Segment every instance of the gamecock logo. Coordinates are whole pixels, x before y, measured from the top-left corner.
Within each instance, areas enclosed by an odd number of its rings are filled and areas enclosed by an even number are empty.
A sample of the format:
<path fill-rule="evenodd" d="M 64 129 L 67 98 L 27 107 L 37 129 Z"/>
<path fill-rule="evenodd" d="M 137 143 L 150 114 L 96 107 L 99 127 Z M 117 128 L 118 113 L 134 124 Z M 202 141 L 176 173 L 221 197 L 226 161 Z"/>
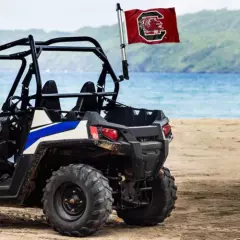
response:
<path fill-rule="evenodd" d="M 166 31 L 163 26 L 163 24 L 161 20 L 162 19 L 165 17 L 157 11 L 151 11 L 149 12 L 145 12 L 140 14 L 137 20 L 138 21 L 138 25 L 139 35 L 147 41 L 151 42 L 155 41 L 159 41 L 163 40 L 164 36 L 166 35 Z"/>

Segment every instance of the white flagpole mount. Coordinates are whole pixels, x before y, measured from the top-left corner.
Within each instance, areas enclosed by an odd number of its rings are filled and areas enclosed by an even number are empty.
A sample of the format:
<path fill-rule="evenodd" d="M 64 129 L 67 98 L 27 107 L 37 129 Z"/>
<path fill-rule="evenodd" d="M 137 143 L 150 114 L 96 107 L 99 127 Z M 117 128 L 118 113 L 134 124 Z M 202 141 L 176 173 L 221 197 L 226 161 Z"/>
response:
<path fill-rule="evenodd" d="M 120 76 L 120 80 L 124 80 L 123 79 L 129 80 L 128 68 L 128 64 L 126 54 L 126 50 L 125 48 L 126 46 L 124 38 L 123 24 L 122 15 L 122 9 L 119 3 L 117 3 L 117 8 L 116 8 L 118 19 L 119 30 L 120 38 L 120 46 L 122 57 L 122 64 L 123 74 L 124 75 Z"/>

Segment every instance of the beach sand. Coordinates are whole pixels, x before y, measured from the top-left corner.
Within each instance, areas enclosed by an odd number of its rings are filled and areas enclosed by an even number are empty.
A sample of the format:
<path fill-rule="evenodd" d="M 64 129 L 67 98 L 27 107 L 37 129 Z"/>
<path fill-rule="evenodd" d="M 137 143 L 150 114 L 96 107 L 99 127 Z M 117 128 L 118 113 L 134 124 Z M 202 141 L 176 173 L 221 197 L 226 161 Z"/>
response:
<path fill-rule="evenodd" d="M 172 120 L 171 123 L 174 135 L 174 139 L 171 144 L 169 156 L 165 165 L 170 168 L 178 186 L 178 197 L 176 208 L 168 219 L 161 226 L 140 228 L 127 226 L 119 219 L 113 215 L 106 226 L 94 236 L 86 239 L 117 240 L 138 239 L 171 240 L 240 240 L 240 120 L 221 120 L 200 119 L 196 120 Z M 21 239 L 27 240 L 40 239 L 44 240 L 71 239 L 60 235 L 56 233 L 44 223 L 37 222 L 33 225 L 32 223 L 21 223 L 21 219 L 14 218 L 14 213 L 19 212 L 35 212 L 38 210 L 32 209 L 26 209 L 24 210 L 13 208 L 0 207 L 0 219 L 1 223 L 0 230 L 0 240 Z"/>

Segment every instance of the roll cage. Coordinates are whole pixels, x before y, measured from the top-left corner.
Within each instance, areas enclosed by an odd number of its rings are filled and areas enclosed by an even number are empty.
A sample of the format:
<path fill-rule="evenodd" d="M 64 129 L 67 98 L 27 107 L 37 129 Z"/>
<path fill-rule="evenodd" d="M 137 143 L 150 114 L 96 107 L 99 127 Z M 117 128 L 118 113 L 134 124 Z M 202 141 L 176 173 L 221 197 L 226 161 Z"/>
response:
<path fill-rule="evenodd" d="M 106 99 L 112 102 L 116 102 L 117 97 L 119 90 L 119 83 L 123 79 L 118 79 L 113 70 L 100 44 L 95 39 L 86 36 L 70 37 L 63 37 L 55 38 L 45 41 L 34 41 L 33 35 L 29 35 L 27 38 L 23 38 L 0 46 L 0 51 L 6 50 L 18 46 L 28 46 L 29 50 L 6 55 L 0 55 L 0 60 L 17 60 L 21 61 L 21 65 L 16 77 L 5 102 L 2 107 L 2 111 L 8 111 L 8 103 L 14 95 L 14 94 L 19 83 L 22 78 L 27 66 L 27 62 L 26 57 L 31 55 L 32 61 L 29 65 L 28 70 L 22 82 L 22 87 L 20 100 L 22 101 L 20 110 L 25 110 L 30 100 L 35 99 L 35 108 L 39 108 L 42 99 L 47 98 L 59 98 L 86 97 L 92 95 L 96 95 L 98 98 L 98 106 L 100 110 L 103 106 L 103 101 Z M 103 63 L 102 70 L 97 83 L 97 91 L 94 93 L 76 93 L 54 94 L 42 94 L 42 87 L 41 74 L 39 69 L 38 60 L 43 51 L 78 52 L 93 52 Z M 94 47 L 72 46 L 52 46 L 53 44 L 60 43 L 69 43 L 72 42 L 88 42 L 94 45 Z M 105 92 L 105 86 L 107 73 L 110 75 L 114 83 L 114 92 Z M 29 85 L 34 74 L 35 76 L 37 89 L 36 90 L 36 94 L 29 96 Z M 112 96 L 112 99 L 105 98 L 108 96 Z"/>

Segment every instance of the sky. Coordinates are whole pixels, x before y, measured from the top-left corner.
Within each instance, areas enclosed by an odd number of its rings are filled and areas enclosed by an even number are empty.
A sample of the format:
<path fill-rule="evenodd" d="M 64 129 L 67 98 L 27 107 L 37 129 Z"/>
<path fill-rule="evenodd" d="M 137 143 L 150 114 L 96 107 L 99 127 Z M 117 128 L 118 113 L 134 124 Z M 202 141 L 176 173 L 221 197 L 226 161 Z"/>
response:
<path fill-rule="evenodd" d="M 117 22 L 116 7 L 117 1 L 109 0 L 38 0 L 40 1 L 32 0 L 0 0 L 0 29 L 27 29 L 34 28 L 43 29 L 47 31 L 55 30 L 68 31 L 73 31 L 85 26 L 93 26 L 110 25 Z M 175 7 L 177 15 L 181 15 L 186 13 L 190 13 L 206 9 L 210 9 L 213 10 L 225 8 L 230 9 L 240 9 L 240 0 L 118 0 L 123 10 L 138 9 L 145 9 L 163 7 Z"/>

